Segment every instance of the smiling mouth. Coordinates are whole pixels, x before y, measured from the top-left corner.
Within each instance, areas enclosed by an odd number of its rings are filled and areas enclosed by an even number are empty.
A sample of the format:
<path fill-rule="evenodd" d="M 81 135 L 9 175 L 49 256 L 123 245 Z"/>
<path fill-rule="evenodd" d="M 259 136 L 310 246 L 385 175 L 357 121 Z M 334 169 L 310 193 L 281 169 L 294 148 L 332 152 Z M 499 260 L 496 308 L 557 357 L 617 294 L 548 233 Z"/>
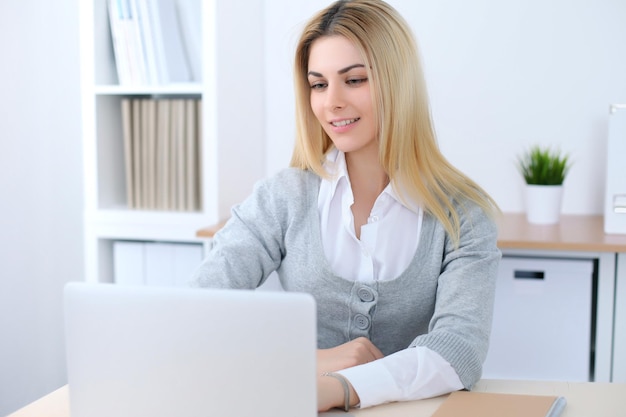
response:
<path fill-rule="evenodd" d="M 344 120 L 336 122 L 331 122 L 331 126 L 332 125 L 336 127 L 341 127 L 346 126 L 350 124 L 354 123 L 360 120 L 360 118 L 356 118 L 352 119 Z"/>

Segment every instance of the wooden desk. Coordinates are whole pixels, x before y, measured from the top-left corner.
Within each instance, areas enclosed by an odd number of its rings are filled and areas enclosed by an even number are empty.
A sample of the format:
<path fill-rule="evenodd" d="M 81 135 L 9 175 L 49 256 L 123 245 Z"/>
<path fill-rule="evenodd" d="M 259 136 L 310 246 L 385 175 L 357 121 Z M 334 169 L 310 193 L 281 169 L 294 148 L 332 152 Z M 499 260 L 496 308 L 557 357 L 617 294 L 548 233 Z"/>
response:
<path fill-rule="evenodd" d="M 498 221 L 499 230 L 498 235 L 498 246 L 502 249 L 556 250 L 571 251 L 600 252 L 626 252 L 626 235 L 609 235 L 604 233 L 603 215 L 562 215 L 559 223 L 552 225 L 544 225 L 528 224 L 525 213 L 505 213 Z"/>
<path fill-rule="evenodd" d="M 223 220 L 218 223 L 214 225 L 205 227 L 201 229 L 199 229 L 196 233 L 196 237 L 209 239 L 213 237 L 215 233 L 221 229 L 227 221 L 228 220 Z"/>
<path fill-rule="evenodd" d="M 567 405 L 561 417 L 622 417 L 626 408 L 626 384 L 604 383 L 582 383 L 490 380 L 482 380 L 475 386 L 475 391 L 521 394 L 550 395 L 563 395 L 567 400 Z M 388 404 L 361 410 L 351 410 L 349 414 L 337 411 L 337 416 L 374 417 L 430 417 L 447 396 L 418 401 Z M 8 416 L 9 417 L 70 417 L 69 408 L 69 397 L 67 387 L 63 387 Z"/>
<path fill-rule="evenodd" d="M 613 252 L 626 252 L 626 235 L 608 235 L 603 232 L 603 215 L 562 215 L 559 223 L 552 225 L 542 225 L 528 224 L 525 213 L 504 213 L 497 221 L 499 229 L 498 236 L 498 246 L 502 249 L 520 249 L 586 251 Z M 196 236 L 202 238 L 212 238 L 217 231 L 225 224 L 226 219 L 214 225 L 197 230 Z"/>

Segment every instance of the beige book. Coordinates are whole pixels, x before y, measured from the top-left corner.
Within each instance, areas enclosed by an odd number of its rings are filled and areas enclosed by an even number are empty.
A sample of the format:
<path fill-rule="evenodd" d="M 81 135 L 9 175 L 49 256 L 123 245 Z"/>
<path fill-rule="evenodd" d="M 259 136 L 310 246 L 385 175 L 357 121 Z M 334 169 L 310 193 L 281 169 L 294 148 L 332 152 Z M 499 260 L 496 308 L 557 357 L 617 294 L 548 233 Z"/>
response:
<path fill-rule="evenodd" d="M 184 156 L 182 145 L 182 139 L 184 132 L 184 101 L 181 99 L 173 99 L 171 103 L 170 146 L 170 210 L 177 211 L 181 209 L 179 204 L 180 198 L 180 194 L 185 192 L 179 188 L 183 179 L 179 179 L 180 173 L 183 168 L 181 160 Z"/>
<path fill-rule="evenodd" d="M 177 181 L 177 202 L 176 207 L 178 211 L 184 211 L 186 208 L 186 190 L 185 183 L 186 179 L 185 172 L 186 157 L 185 146 L 185 132 L 186 128 L 185 115 L 186 108 L 184 99 L 177 100 L 177 127 L 178 127 L 176 135 L 177 151 L 177 160 L 176 167 L 177 171 L 176 175 Z"/>
<path fill-rule="evenodd" d="M 156 157 L 157 137 L 157 109 L 156 100 L 152 99 L 143 100 L 146 107 L 147 124 L 146 141 L 145 145 L 146 147 L 147 183 L 147 189 L 148 209 L 153 210 L 157 209 L 156 187 L 157 179 L 157 172 L 156 167 L 157 161 Z"/>
<path fill-rule="evenodd" d="M 134 208 L 139 209 L 144 208 L 145 202 L 143 196 L 142 184 L 143 182 L 142 157 L 141 158 L 142 144 L 141 119 L 141 99 L 132 99 L 132 114 L 133 158 L 133 178 Z"/>
<path fill-rule="evenodd" d="M 203 167 L 202 163 L 203 159 L 202 155 L 203 147 L 203 127 L 202 122 L 203 118 L 202 109 L 202 101 L 198 100 L 196 103 L 197 107 L 197 144 L 197 150 L 196 154 L 197 166 L 196 196 L 197 204 L 197 210 L 201 211 L 203 209 L 202 198 L 203 200 L 202 187 L 202 179 Z"/>
<path fill-rule="evenodd" d="M 170 163 L 169 159 L 170 145 L 170 120 L 171 116 L 170 109 L 170 99 L 162 99 L 157 101 L 158 115 L 157 144 L 157 181 L 156 185 L 157 203 L 157 209 L 162 210 L 169 210 L 170 176 Z"/>
<path fill-rule="evenodd" d="M 149 110 L 146 99 L 141 99 L 141 145 L 140 154 L 142 178 L 141 191 L 143 204 L 142 209 L 151 209 L 150 184 L 150 171 L 148 151 L 149 143 Z"/>
<path fill-rule="evenodd" d="M 126 195 L 127 207 L 131 209 L 135 208 L 133 170 L 133 154 L 132 131 L 132 103 L 130 98 L 123 98 L 121 101 L 121 108 L 124 149 L 124 160 Z"/>
<path fill-rule="evenodd" d="M 437 410 L 431 417 L 552 417 L 557 417 L 561 415 L 566 403 L 565 397 L 553 396 L 518 394 L 509 394 L 463 391 L 458 391 L 450 394 Z"/>
<path fill-rule="evenodd" d="M 196 100 L 192 99 L 185 100 L 185 117 L 186 121 L 185 138 L 185 194 L 186 200 L 185 209 L 188 211 L 193 211 L 197 209 L 196 197 L 197 159 L 197 151 L 196 146 L 197 142 L 196 111 Z"/>

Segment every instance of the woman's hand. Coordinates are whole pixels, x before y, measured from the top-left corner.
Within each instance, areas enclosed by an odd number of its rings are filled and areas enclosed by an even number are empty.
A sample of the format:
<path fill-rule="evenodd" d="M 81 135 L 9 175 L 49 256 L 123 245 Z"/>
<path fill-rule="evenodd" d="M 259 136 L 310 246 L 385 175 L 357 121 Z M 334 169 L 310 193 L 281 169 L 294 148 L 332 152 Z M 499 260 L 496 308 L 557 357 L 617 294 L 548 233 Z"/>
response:
<path fill-rule="evenodd" d="M 318 411 L 326 411 L 332 408 L 338 407 L 343 408 L 345 404 L 343 385 L 336 378 L 322 375 L 323 373 L 336 371 L 371 362 L 384 357 L 381 351 L 367 338 L 361 337 L 348 342 L 333 348 L 317 350 L 317 359 L 318 381 L 317 385 L 318 393 Z M 354 406 L 360 402 L 359 396 L 348 380 L 350 395 L 350 405 Z"/>
<path fill-rule="evenodd" d="M 317 354 L 317 368 L 319 376 L 325 372 L 332 372 L 363 364 L 371 362 L 384 357 L 381 351 L 368 339 L 364 337 L 361 337 L 330 349 L 318 349 Z"/>
<path fill-rule="evenodd" d="M 345 406 L 345 402 L 343 386 L 341 384 L 336 378 L 328 376 L 319 375 L 318 378 L 317 389 L 318 411 L 321 412 L 327 411 L 333 408 L 339 408 L 343 409 Z M 356 406 L 360 401 L 360 400 L 356 392 L 348 380 L 348 384 L 350 393 L 350 406 Z"/>

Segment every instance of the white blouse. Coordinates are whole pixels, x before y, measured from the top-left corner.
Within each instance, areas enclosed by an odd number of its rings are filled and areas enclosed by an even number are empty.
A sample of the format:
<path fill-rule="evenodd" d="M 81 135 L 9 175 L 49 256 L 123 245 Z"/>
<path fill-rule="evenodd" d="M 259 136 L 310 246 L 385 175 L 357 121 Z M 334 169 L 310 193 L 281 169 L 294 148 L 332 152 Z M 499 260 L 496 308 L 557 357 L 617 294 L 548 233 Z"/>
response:
<path fill-rule="evenodd" d="M 416 204 L 405 205 L 388 184 L 375 202 L 366 224 L 361 227 L 360 240 L 354 232 L 354 220 L 351 209 L 354 200 L 343 152 L 333 149 L 328 153 L 325 168 L 332 176 L 330 180 L 322 179 L 318 199 L 318 207 L 320 215 L 322 240 L 326 257 L 334 273 L 339 276 L 357 281 L 391 280 L 399 276 L 409 264 L 417 249 L 424 211 Z M 406 348 L 374 362 L 339 371 L 350 381 L 360 398 L 360 408 L 392 401 L 403 401 L 427 398 L 462 389 L 463 385 L 451 365 L 437 353 L 425 347 Z"/>

